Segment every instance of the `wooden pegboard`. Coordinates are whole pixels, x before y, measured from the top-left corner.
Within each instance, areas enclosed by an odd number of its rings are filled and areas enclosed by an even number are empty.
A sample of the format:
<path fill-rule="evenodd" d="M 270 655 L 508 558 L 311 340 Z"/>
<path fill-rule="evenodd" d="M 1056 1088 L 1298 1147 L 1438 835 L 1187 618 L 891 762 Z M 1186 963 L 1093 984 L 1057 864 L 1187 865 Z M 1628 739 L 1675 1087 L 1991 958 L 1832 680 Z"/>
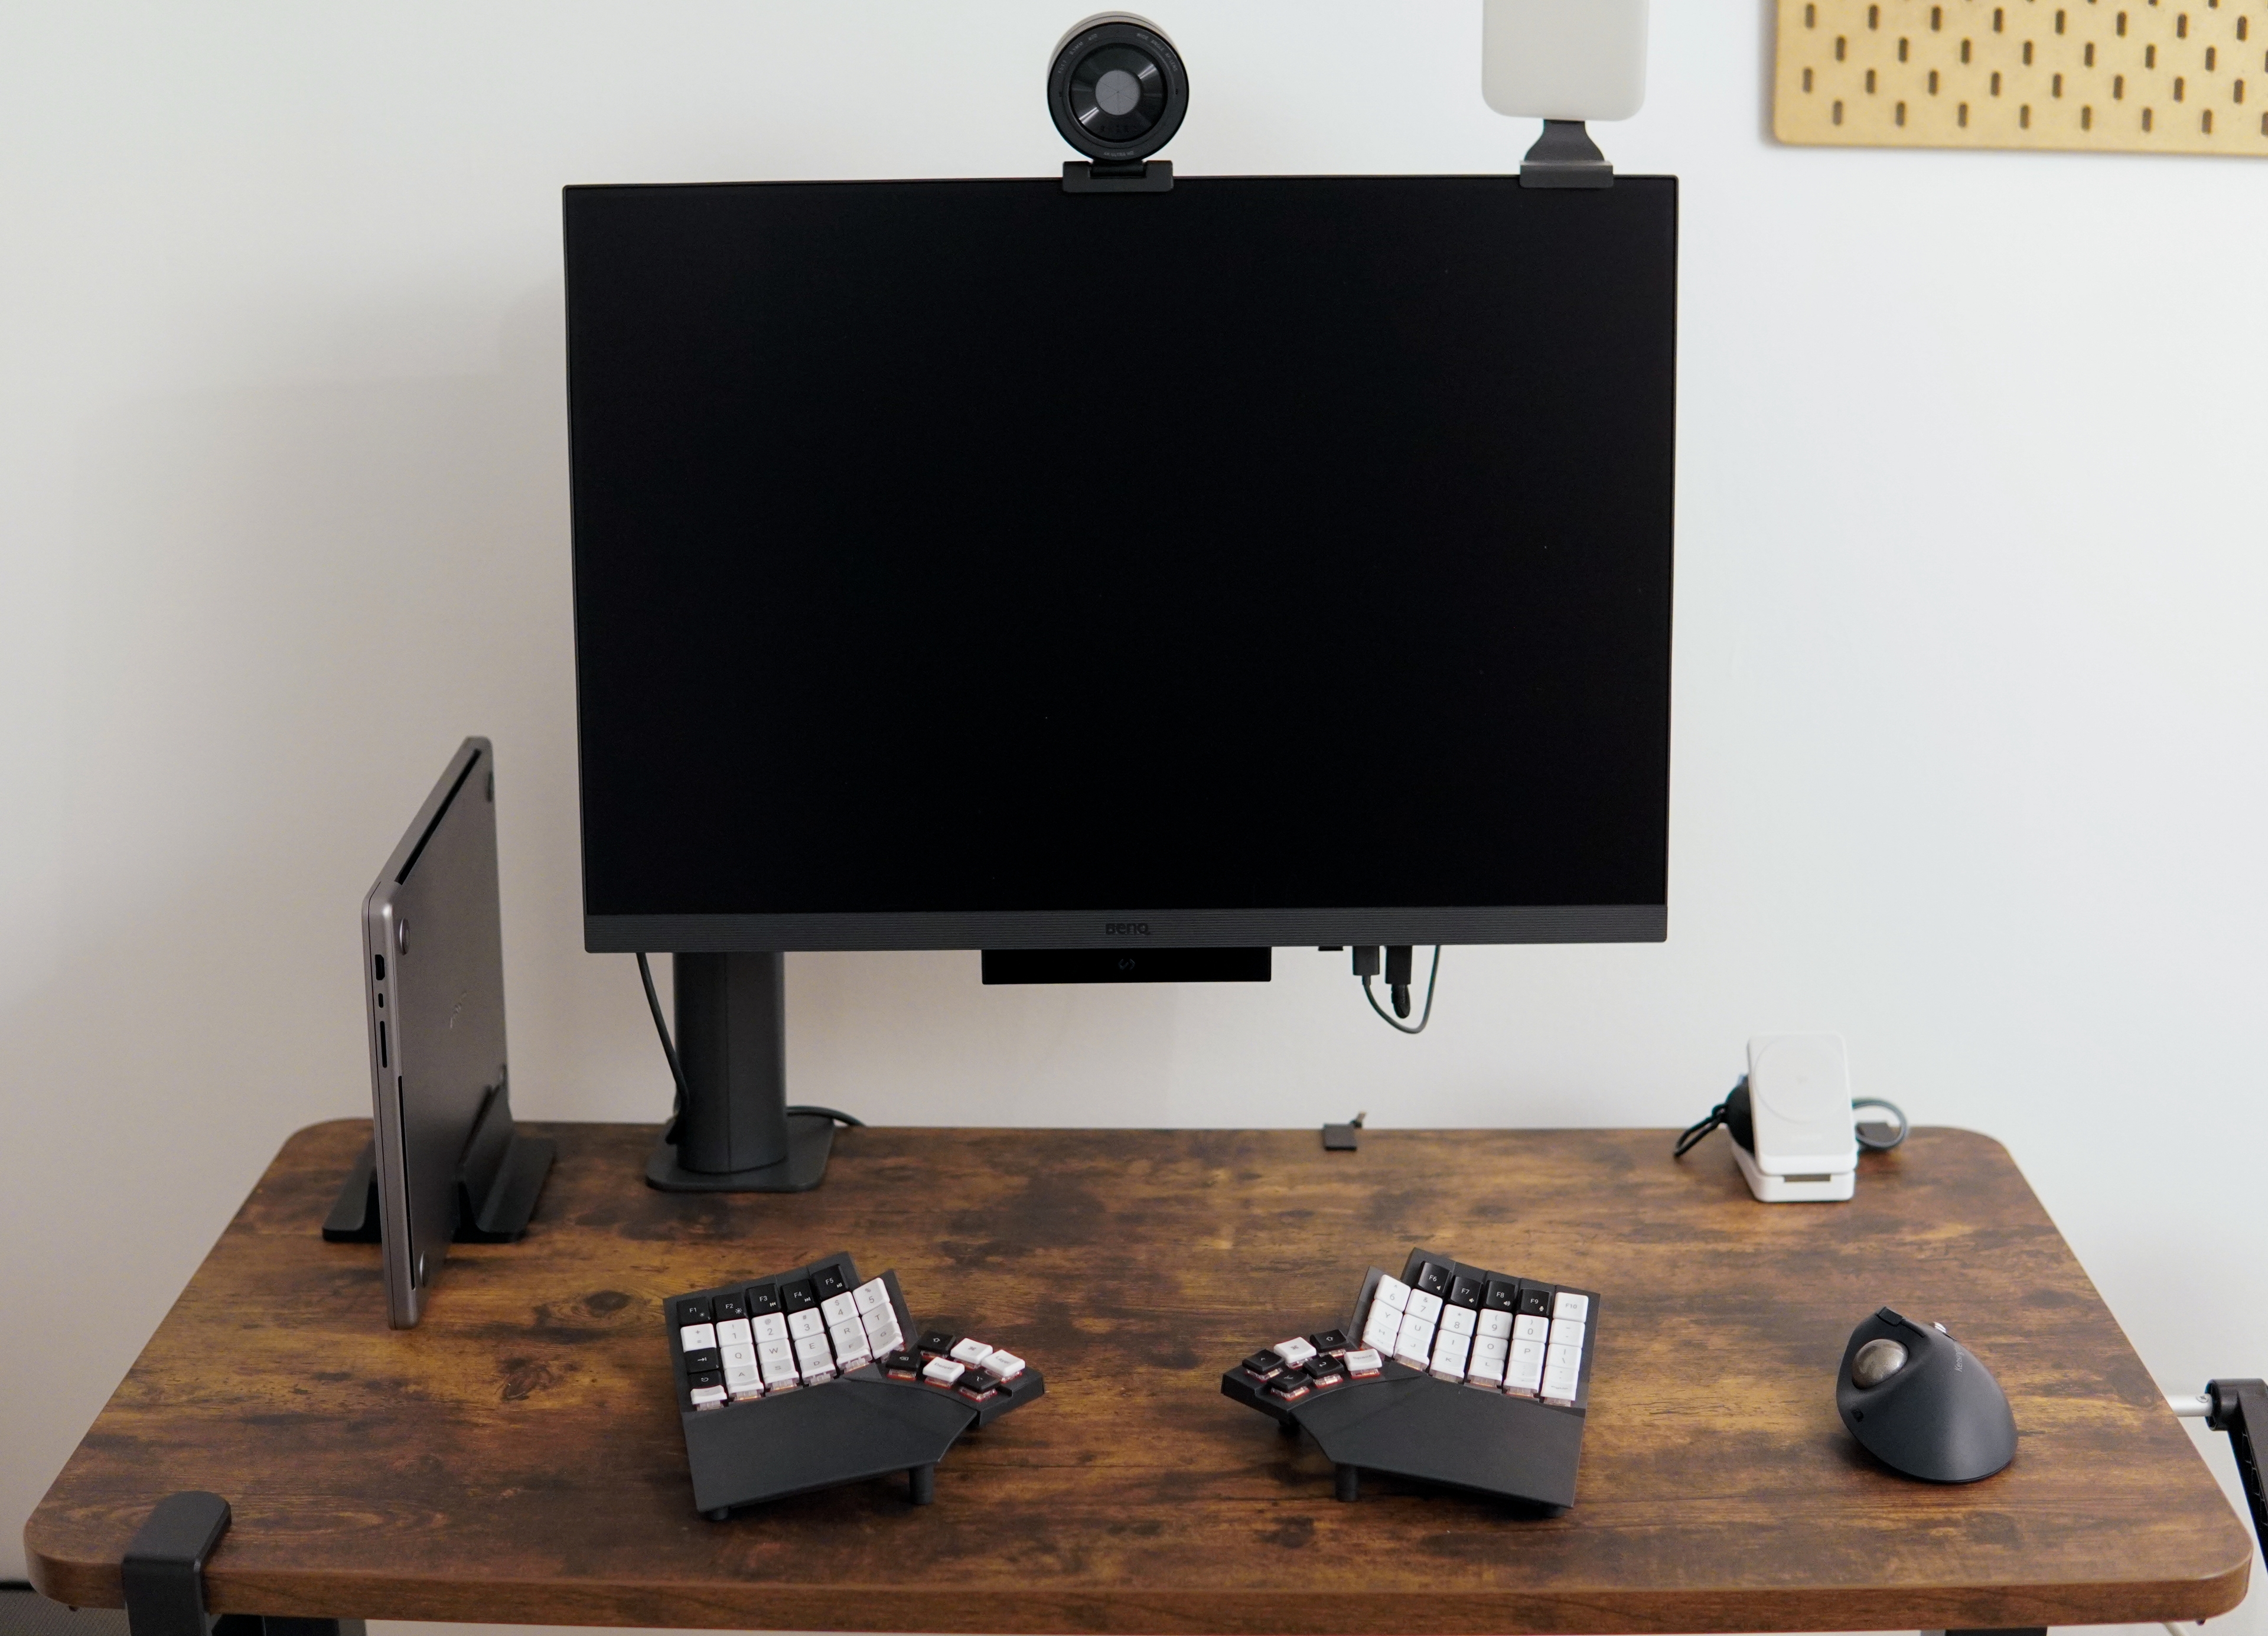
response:
<path fill-rule="evenodd" d="M 1773 129 L 1782 142 L 1804 144 L 2043 149 L 2268 155 L 2268 0 L 1778 0 Z"/>

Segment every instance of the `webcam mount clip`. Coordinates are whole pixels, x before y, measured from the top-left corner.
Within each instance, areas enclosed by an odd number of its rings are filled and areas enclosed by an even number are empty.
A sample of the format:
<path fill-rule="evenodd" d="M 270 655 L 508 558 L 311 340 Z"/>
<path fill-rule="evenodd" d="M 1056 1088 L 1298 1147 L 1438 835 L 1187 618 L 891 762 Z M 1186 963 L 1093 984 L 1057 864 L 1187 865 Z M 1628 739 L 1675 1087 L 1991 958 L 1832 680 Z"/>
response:
<path fill-rule="evenodd" d="M 1172 160 L 1152 159 L 1145 161 L 1117 165 L 1085 161 L 1064 161 L 1063 167 L 1063 190 L 1067 193 L 1161 193 L 1172 190 L 1174 182 Z"/>

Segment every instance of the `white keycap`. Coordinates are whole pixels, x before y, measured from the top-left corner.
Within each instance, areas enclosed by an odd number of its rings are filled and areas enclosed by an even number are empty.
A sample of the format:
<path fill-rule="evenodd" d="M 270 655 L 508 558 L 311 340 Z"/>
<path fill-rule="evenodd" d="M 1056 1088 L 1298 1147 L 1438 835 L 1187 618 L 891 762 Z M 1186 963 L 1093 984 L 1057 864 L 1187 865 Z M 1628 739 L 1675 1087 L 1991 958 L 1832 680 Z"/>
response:
<path fill-rule="evenodd" d="M 725 1321 L 715 1325 L 718 1346 L 753 1345 L 753 1338 L 749 1321 L 744 1318 Z"/>
<path fill-rule="evenodd" d="M 1579 1374 L 1575 1369 L 1556 1370 L 1547 1367 L 1543 1374 L 1539 1395 L 1547 1399 L 1570 1403 L 1575 1400 L 1579 1387 Z"/>
<path fill-rule="evenodd" d="M 1548 1319 L 1535 1315 L 1522 1315 L 1515 1318 L 1513 1331 L 1513 1339 L 1522 1341 L 1545 1342 L 1548 1338 L 1550 1326 Z"/>
<path fill-rule="evenodd" d="M 791 1338 L 798 1340 L 824 1333 L 825 1323 L 821 1315 L 814 1309 L 806 1308 L 788 1315 L 788 1333 Z"/>
<path fill-rule="evenodd" d="M 857 1350 L 844 1353 L 839 1353 L 834 1361 L 838 1373 L 846 1374 L 873 1363 L 873 1360 L 863 1344 Z"/>
<path fill-rule="evenodd" d="M 1510 1345 L 1506 1376 L 1506 1389 L 1534 1393 L 1541 1388 L 1545 1347 L 1543 1342 L 1515 1339 Z"/>
<path fill-rule="evenodd" d="M 1373 1348 L 1362 1348 L 1349 1352 L 1345 1356 L 1345 1366 L 1351 1374 L 1375 1373 L 1382 1367 L 1383 1360 L 1380 1352 Z"/>
<path fill-rule="evenodd" d="M 1398 1313 L 1406 1312 L 1408 1298 L 1411 1292 L 1410 1286 L 1389 1276 L 1382 1276 L 1375 1289 L 1373 1298 L 1376 1303 L 1383 1304 Z"/>
<path fill-rule="evenodd" d="M 721 1386 L 694 1389 L 690 1393 L 690 1399 L 696 1407 L 706 1408 L 725 1403 L 727 1396 L 725 1389 Z"/>
<path fill-rule="evenodd" d="M 824 1364 L 830 1363 L 832 1355 L 824 1333 L 799 1338 L 792 1344 L 799 1367 L 808 1370 L 814 1363 Z"/>
<path fill-rule="evenodd" d="M 1305 1338 L 1295 1338 L 1278 1343 L 1272 1348 L 1289 1367 L 1298 1367 L 1315 1355 L 1315 1348 Z"/>
<path fill-rule="evenodd" d="M 923 1369 L 923 1379 L 946 1387 L 954 1384 L 967 1370 L 966 1366 L 948 1357 L 932 1358 Z"/>
<path fill-rule="evenodd" d="M 752 1345 L 724 1345 L 720 1350 L 721 1367 L 729 1373 L 735 1368 L 754 1368 L 755 1362 L 755 1352 Z"/>
<path fill-rule="evenodd" d="M 1508 1339 L 1513 1332 L 1513 1315 L 1498 1310 L 1485 1310 L 1479 1315 L 1476 1331 L 1479 1337 L 1499 1339 Z"/>
<path fill-rule="evenodd" d="M 778 1312 L 759 1315 L 751 1322 L 754 1338 L 758 1344 L 772 1341 L 784 1341 L 790 1338 L 786 1317 Z"/>
<path fill-rule="evenodd" d="M 830 1297 L 821 1303 L 820 1309 L 823 1321 L 829 1329 L 857 1317 L 858 1309 L 851 1294 L 846 1293 Z"/>
<path fill-rule="evenodd" d="M 1555 1319 L 1550 1326 L 1550 1343 L 1554 1345 L 1563 1345 L 1580 1349 L 1584 1338 L 1587 1326 L 1582 1323 L 1564 1319 Z"/>
<path fill-rule="evenodd" d="M 1004 1350 L 994 1350 L 980 1365 L 1003 1382 L 1012 1380 L 1021 1374 L 1027 1366 L 1023 1359 Z"/>
<path fill-rule="evenodd" d="M 799 1378 L 803 1385 L 814 1385 L 834 1378 L 836 1372 L 831 1361 L 824 1364 L 809 1366 L 799 1370 Z"/>
<path fill-rule="evenodd" d="M 881 1279 L 876 1278 L 859 1286 L 853 1293 L 854 1303 L 862 1316 L 890 1305 L 887 1287 Z"/>
<path fill-rule="evenodd" d="M 869 1345 L 874 1355 L 880 1358 L 903 1346 L 903 1337 L 893 1309 L 886 1306 L 865 1315 L 864 1325 Z"/>
<path fill-rule="evenodd" d="M 1469 1338 L 1475 1331 L 1478 1315 L 1473 1310 L 1461 1307 L 1448 1306 L 1443 1308 L 1439 1320 L 1439 1328 L 1443 1332 Z"/>
<path fill-rule="evenodd" d="M 1563 1291 L 1556 1294 L 1553 1315 L 1554 1318 L 1565 1318 L 1578 1323 L 1587 1323 L 1588 1298 L 1584 1295 Z"/>
<path fill-rule="evenodd" d="M 1404 1309 L 1406 1316 L 1419 1318 L 1430 1324 L 1438 1321 L 1443 1304 L 1440 1298 L 1421 1290 L 1410 1289 Z"/>
<path fill-rule="evenodd" d="M 739 1396 L 752 1387 L 761 1390 L 761 1377 L 758 1370 L 752 1363 L 744 1367 L 727 1367 L 725 1370 L 725 1382 L 728 1392 Z"/>
<path fill-rule="evenodd" d="M 1396 1360 L 1422 1370 L 1428 1367 L 1434 1334 L 1432 1325 L 1413 1316 L 1404 1318 L 1400 1328 L 1394 1351 Z"/>
<path fill-rule="evenodd" d="M 949 1354 L 954 1360 L 972 1367 L 979 1366 L 992 1350 L 990 1344 L 972 1338 L 965 1338 L 954 1345 Z"/>
<path fill-rule="evenodd" d="M 1554 1342 L 1547 1346 L 1545 1367 L 1547 1374 L 1561 1369 L 1574 1371 L 1580 1368 L 1580 1349 Z"/>
<path fill-rule="evenodd" d="M 1501 1365 L 1508 1355 L 1510 1342 L 1506 1339 L 1480 1336 L 1472 1339 L 1469 1370 L 1476 1371 L 1484 1361 L 1492 1360 L 1498 1366 L 1497 1378 L 1501 1378 Z"/>
<path fill-rule="evenodd" d="M 784 1341 L 759 1343 L 758 1352 L 760 1373 L 768 1387 L 796 1379 L 796 1371 L 791 1343 Z"/>
<path fill-rule="evenodd" d="M 1468 1363 L 1468 1379 L 1498 1387 L 1503 1382 L 1506 1359 L 1501 1352 L 1484 1355 L 1481 1348 L 1492 1345 L 1501 1346 L 1507 1343 L 1489 1341 L 1485 1337 L 1475 1339 L 1472 1354 Z"/>
<path fill-rule="evenodd" d="M 1361 1338 L 1364 1345 L 1388 1352 L 1393 1352 L 1402 1321 L 1402 1315 L 1395 1308 L 1374 1303 Z"/>
<path fill-rule="evenodd" d="M 1431 1361 L 1431 1372 L 1445 1378 L 1462 1381 L 1466 1373 L 1469 1339 L 1465 1336 L 1443 1330 L 1436 1338 Z"/>
<path fill-rule="evenodd" d="M 712 1349 L 717 1345 L 716 1331 L 712 1324 L 701 1323 L 681 1326 L 681 1348 L 687 1352 Z"/>
<path fill-rule="evenodd" d="M 833 1325 L 828 1331 L 828 1341 L 837 1358 L 851 1353 L 869 1354 L 870 1349 L 866 1336 L 854 1311 L 850 1320 Z"/>

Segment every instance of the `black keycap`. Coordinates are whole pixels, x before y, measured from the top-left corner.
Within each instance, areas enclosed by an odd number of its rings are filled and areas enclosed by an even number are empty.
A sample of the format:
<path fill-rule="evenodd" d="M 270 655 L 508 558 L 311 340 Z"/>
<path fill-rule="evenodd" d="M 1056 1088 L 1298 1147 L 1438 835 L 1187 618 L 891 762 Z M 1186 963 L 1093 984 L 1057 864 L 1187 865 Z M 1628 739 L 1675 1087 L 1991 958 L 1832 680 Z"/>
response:
<path fill-rule="evenodd" d="M 961 1376 L 956 1383 L 957 1389 L 965 1396 L 976 1400 L 981 1400 L 990 1396 L 999 1385 L 998 1379 L 987 1371 L 981 1369 L 971 1369 Z"/>
<path fill-rule="evenodd" d="M 1450 1280 L 1450 1267 L 1443 1264 L 1426 1262 L 1421 1264 L 1413 1283 L 1416 1288 L 1432 1295 L 1446 1298 Z"/>
<path fill-rule="evenodd" d="M 1313 1389 L 1312 1382 L 1304 1369 L 1285 1372 L 1269 1383 L 1266 1390 L 1284 1400 L 1294 1399 L 1306 1395 Z"/>
<path fill-rule="evenodd" d="M 956 1338 L 952 1332 L 940 1330 L 931 1330 L 923 1333 L 917 1345 L 920 1352 L 943 1355 L 950 1352 Z"/>
<path fill-rule="evenodd" d="M 1350 1345 L 1343 1332 L 1334 1329 L 1315 1333 L 1307 1338 L 1310 1344 L 1319 1354 L 1343 1353 Z"/>
<path fill-rule="evenodd" d="M 721 1358 L 719 1349 L 711 1348 L 688 1352 L 685 1356 L 686 1367 L 689 1374 L 701 1374 L 721 1370 Z"/>
<path fill-rule="evenodd" d="M 1306 1365 L 1306 1372 L 1314 1384 L 1319 1388 L 1333 1386 L 1343 1383 L 1347 1377 L 1343 1362 L 1336 1359 L 1316 1358 Z"/>
<path fill-rule="evenodd" d="M 782 1305 L 785 1311 L 791 1313 L 817 1307 L 819 1299 L 815 1293 L 811 1279 L 801 1279 L 783 1284 L 778 1286 Z"/>
<path fill-rule="evenodd" d="M 1475 1310 L 1478 1310 L 1482 1303 L 1484 1286 L 1480 1279 L 1468 1275 L 1459 1275 L 1452 1279 L 1449 1291 L 1446 1298 L 1447 1303 Z"/>
<path fill-rule="evenodd" d="M 680 1327 L 713 1322 L 711 1302 L 705 1297 L 688 1297 L 680 1299 L 676 1303 L 676 1322 Z"/>
<path fill-rule="evenodd" d="M 1505 1312 L 1516 1312 L 1518 1308 L 1518 1280 L 1492 1277 L 1486 1281 L 1484 1305 L 1486 1309 Z"/>
<path fill-rule="evenodd" d="M 688 1389 L 696 1389 L 724 1386 L 724 1378 L 721 1372 L 713 1370 L 691 1375 L 688 1379 Z"/>
<path fill-rule="evenodd" d="M 1550 1316 L 1553 1286 L 1522 1280 L 1520 1285 L 1518 1313 L 1522 1315 Z"/>
<path fill-rule="evenodd" d="M 772 1283 L 749 1286 L 743 1293 L 746 1314 L 749 1318 L 781 1312 L 782 1304 L 777 1290 Z"/>
<path fill-rule="evenodd" d="M 1249 1374 L 1261 1381 L 1267 1381 L 1282 1372 L 1284 1366 L 1282 1359 L 1271 1350 L 1264 1350 L 1246 1359 L 1241 1367 Z"/>
<path fill-rule="evenodd" d="M 737 1293 L 727 1293 L 715 1298 L 714 1304 L 715 1321 L 719 1323 L 745 1318 L 747 1315 L 742 1297 Z"/>
<path fill-rule="evenodd" d="M 850 1287 L 841 1268 L 836 1264 L 819 1268 L 813 1275 L 813 1281 L 818 1299 L 822 1301 L 848 1292 Z"/>
<path fill-rule="evenodd" d="M 915 1352 L 902 1349 L 892 1352 L 882 1361 L 885 1372 L 917 1374 L 922 1366 L 922 1360 Z"/>

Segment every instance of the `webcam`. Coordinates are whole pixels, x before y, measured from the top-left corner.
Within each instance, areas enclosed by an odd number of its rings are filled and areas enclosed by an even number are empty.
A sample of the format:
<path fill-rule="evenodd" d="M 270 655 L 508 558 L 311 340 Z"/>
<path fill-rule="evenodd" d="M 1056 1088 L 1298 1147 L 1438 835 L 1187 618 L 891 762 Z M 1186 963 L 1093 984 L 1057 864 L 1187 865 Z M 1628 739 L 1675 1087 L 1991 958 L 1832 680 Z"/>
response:
<path fill-rule="evenodd" d="M 1167 191 L 1172 187 L 1172 162 L 1150 158 L 1174 136 L 1187 111 L 1187 72 L 1171 41 L 1154 24 L 1130 13 L 1114 12 L 1093 16 L 1073 27 L 1059 42 L 1051 60 L 1047 85 L 1049 112 L 1062 137 L 1086 158 L 1064 163 L 1065 191 Z"/>

